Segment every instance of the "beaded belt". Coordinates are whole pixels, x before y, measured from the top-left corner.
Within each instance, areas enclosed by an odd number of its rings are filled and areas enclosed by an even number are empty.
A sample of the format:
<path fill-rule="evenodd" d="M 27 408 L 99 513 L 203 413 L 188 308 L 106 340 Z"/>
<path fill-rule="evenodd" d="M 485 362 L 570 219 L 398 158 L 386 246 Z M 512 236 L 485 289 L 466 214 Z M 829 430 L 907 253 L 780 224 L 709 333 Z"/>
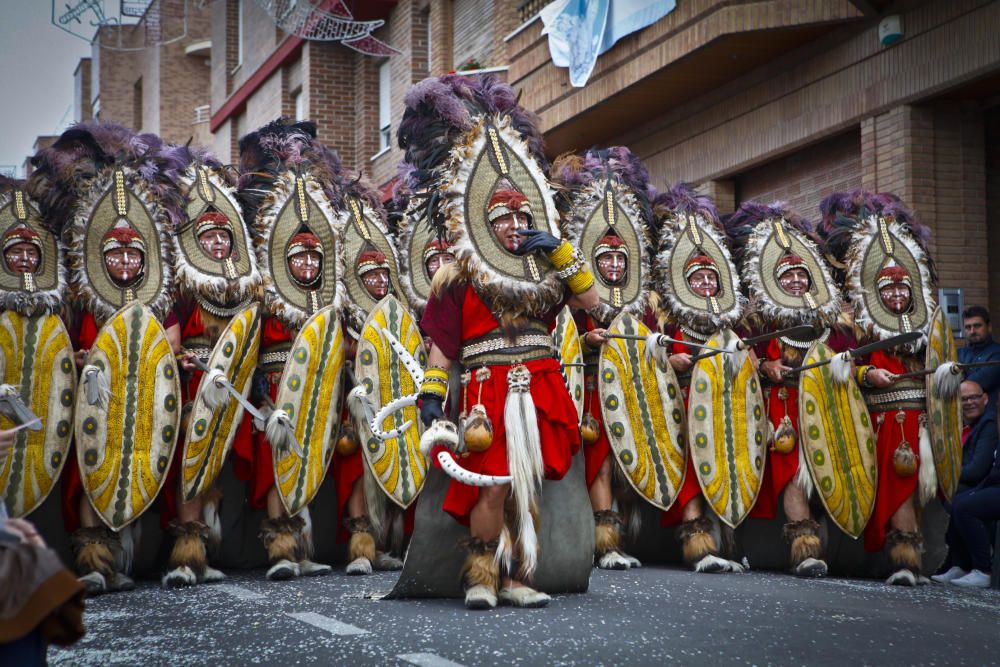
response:
<path fill-rule="evenodd" d="M 869 391 L 865 397 L 866 403 L 870 409 L 879 411 L 888 410 L 911 409 L 922 410 L 926 408 L 926 391 L 922 388 L 911 388 L 909 389 L 894 389 Z"/>
<path fill-rule="evenodd" d="M 266 372 L 280 372 L 287 361 L 291 344 L 283 344 L 283 348 L 273 349 L 260 354 L 257 366 Z"/>
<path fill-rule="evenodd" d="M 553 339 L 547 334 L 529 334 L 519 335 L 511 339 L 499 334 L 490 334 L 479 339 L 475 342 L 462 347 L 460 357 L 463 364 L 467 366 L 474 365 L 505 365 L 513 363 L 553 357 L 555 350 Z"/>
<path fill-rule="evenodd" d="M 200 360 L 207 363 L 213 348 L 207 347 L 194 346 L 196 347 L 185 347 L 185 351 L 193 353 Z"/>

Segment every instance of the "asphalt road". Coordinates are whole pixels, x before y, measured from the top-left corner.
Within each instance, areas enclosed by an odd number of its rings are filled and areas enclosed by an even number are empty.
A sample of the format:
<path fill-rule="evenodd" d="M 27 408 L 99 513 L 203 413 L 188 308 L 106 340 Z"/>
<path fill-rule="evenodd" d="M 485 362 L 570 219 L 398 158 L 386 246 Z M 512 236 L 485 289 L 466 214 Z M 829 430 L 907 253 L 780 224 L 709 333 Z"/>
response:
<path fill-rule="evenodd" d="M 805 581 L 774 573 L 695 575 L 679 569 L 654 567 L 626 572 L 594 572 L 588 594 L 556 597 L 547 609 L 466 612 L 458 600 L 381 600 L 397 576 L 388 572 L 358 579 L 341 574 L 277 583 L 266 582 L 261 571 L 237 572 L 224 583 L 183 590 L 161 590 L 154 581 L 142 582 L 136 591 L 102 596 L 90 601 L 86 617 L 88 634 L 74 647 L 49 653 L 52 665 L 279 665 L 302 664 L 347 665 L 419 665 L 425 667 L 496 665 L 702 664 L 971 665 L 996 664 L 1000 658 L 1000 591 L 969 591 L 938 585 L 909 589 L 892 588 L 876 581 L 836 579 Z"/>

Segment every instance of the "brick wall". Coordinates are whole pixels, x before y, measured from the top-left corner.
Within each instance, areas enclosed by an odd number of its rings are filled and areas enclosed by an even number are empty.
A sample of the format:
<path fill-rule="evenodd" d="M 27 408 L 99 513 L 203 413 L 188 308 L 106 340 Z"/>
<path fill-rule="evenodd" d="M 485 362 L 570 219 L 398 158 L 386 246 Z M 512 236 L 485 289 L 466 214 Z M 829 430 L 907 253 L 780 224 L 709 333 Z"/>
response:
<path fill-rule="evenodd" d="M 1000 285 L 1000 106 L 995 106 L 984 113 L 984 129 L 986 204 L 988 251 L 990 259 L 987 275 L 990 285 Z M 988 305 L 995 329 L 994 336 L 1000 338 L 1000 289 L 990 289 Z"/>
<path fill-rule="evenodd" d="M 835 191 L 848 191 L 861 187 L 861 154 L 860 131 L 855 129 L 767 163 L 735 177 L 735 198 L 737 204 L 750 200 L 768 203 L 775 201 L 785 201 L 811 221 L 818 222 L 819 218 L 818 206 L 823 197 Z"/>
<path fill-rule="evenodd" d="M 89 120 L 93 117 L 92 108 L 92 58 L 81 58 L 74 73 L 74 120 L 79 121 Z"/>
<path fill-rule="evenodd" d="M 470 59 L 476 60 L 484 67 L 491 67 L 500 64 L 493 61 L 493 18 L 494 0 L 453 0 L 453 53 L 452 60 L 454 68 L 460 67 Z"/>
<path fill-rule="evenodd" d="M 453 13 L 452 0 L 431 0 L 429 8 L 429 28 L 432 44 L 432 61 L 431 66 L 433 75 L 440 75 L 450 71 L 454 68 L 453 59 L 454 46 Z"/>
<path fill-rule="evenodd" d="M 355 114 L 354 55 L 352 51 L 336 43 L 308 42 L 304 45 L 302 58 L 306 116 L 318 124 L 318 139 L 338 151 L 345 165 L 354 166 L 358 164 L 354 135 Z"/>

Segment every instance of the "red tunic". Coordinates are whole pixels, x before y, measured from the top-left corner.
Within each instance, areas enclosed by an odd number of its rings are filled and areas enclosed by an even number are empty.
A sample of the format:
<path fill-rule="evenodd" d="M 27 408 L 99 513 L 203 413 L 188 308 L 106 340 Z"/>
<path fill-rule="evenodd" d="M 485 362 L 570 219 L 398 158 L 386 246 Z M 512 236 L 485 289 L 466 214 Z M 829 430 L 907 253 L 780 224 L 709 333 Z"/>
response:
<path fill-rule="evenodd" d="M 598 437 L 592 444 L 584 444 L 585 470 L 586 481 L 588 488 L 592 485 L 601 467 L 611 452 L 611 447 L 605 431 L 598 386 L 596 381 L 597 368 L 586 368 L 588 373 L 585 378 L 584 413 L 593 416 L 598 426 Z M 592 317 L 578 312 L 574 317 L 579 328 L 585 333 L 599 327 L 597 327 Z M 591 352 L 587 357 L 591 354 L 599 359 L 599 352 Z M 586 346 L 581 341 L 581 345 L 587 350 Z"/>
<path fill-rule="evenodd" d="M 555 357 L 529 361 L 524 364 L 531 374 L 530 394 L 537 414 L 541 449 L 546 479 L 560 480 L 569 469 L 580 442 L 576 408 L 567 390 L 559 361 Z M 462 343 L 485 335 L 499 326 L 499 322 L 471 285 L 456 284 L 438 296 L 432 296 L 425 309 L 422 325 L 439 349 L 450 359 L 459 358 Z M 506 432 L 503 415 L 508 391 L 507 374 L 511 365 L 490 365 L 491 376 L 480 385 L 474 375 L 467 389 L 469 397 L 479 398 L 493 424 L 494 438 L 490 448 L 461 459 L 461 464 L 470 471 L 488 475 L 509 475 L 506 447 Z M 478 487 L 464 485 L 452 480 L 444 501 L 443 509 L 464 524 L 468 524 L 470 512 L 478 500 L 480 491 Z M 558 310 L 554 310 L 545 320 L 550 325 Z"/>
<path fill-rule="evenodd" d="M 80 528 L 79 500 L 83 492 L 81 476 L 74 444 L 68 453 L 68 458 L 62 476 L 62 484 L 60 490 L 60 495 L 65 529 L 69 532 L 73 532 Z M 80 316 L 76 327 L 70 331 L 71 339 L 74 345 L 74 350 L 90 350 L 99 332 L 95 319 L 90 312 L 83 312 Z M 164 330 L 178 323 L 177 313 L 170 311 L 164 321 Z"/>
<path fill-rule="evenodd" d="M 865 548 L 869 551 L 879 551 L 884 547 L 891 517 L 917 488 L 919 473 L 904 478 L 896 473 L 893 462 L 896 449 L 904 436 L 913 451 L 919 472 L 919 417 L 923 410 L 912 409 L 900 410 L 895 409 L 871 411 L 872 426 L 876 429 L 877 484 L 874 510 L 865 531 Z M 883 351 L 875 351 L 867 363 L 895 374 L 901 374 L 909 371 L 900 357 Z M 896 414 L 903 412 L 904 418 L 902 425 L 897 423 Z"/>
<path fill-rule="evenodd" d="M 271 447 L 263 432 L 254 432 L 252 437 L 238 446 L 234 442 L 234 469 L 237 477 L 248 483 L 247 502 L 254 509 L 266 508 L 268 493 L 275 484 Z M 345 517 L 345 510 L 354 482 L 363 475 L 362 453 L 359 449 L 347 457 L 335 455 L 326 474 L 334 479 L 338 502 L 338 517 Z M 291 343 L 295 336 L 285 328 L 276 317 L 266 317 L 262 329 L 261 353 L 264 354 L 283 343 Z M 277 397 L 280 372 L 271 372 L 268 377 L 270 398 L 273 402 Z M 346 532 L 338 526 L 338 540 L 346 539 Z"/>
<path fill-rule="evenodd" d="M 683 508 L 692 500 L 701 494 L 701 489 L 697 479 L 692 457 L 689 450 L 687 458 L 687 468 L 684 479 L 678 494 L 678 498 L 668 511 L 661 513 L 660 523 L 662 527 L 668 527 L 680 524 L 683 519 Z M 700 348 L 694 348 L 678 343 L 672 343 L 670 350 L 671 354 L 686 353 L 696 355 Z M 690 337 L 678 327 L 673 329 L 668 329 L 665 333 L 672 338 L 679 340 L 690 340 Z M 684 380 L 680 380 L 682 393 L 686 410 L 688 402 L 690 385 L 690 375 Z M 693 340 L 691 342 L 701 342 Z"/>

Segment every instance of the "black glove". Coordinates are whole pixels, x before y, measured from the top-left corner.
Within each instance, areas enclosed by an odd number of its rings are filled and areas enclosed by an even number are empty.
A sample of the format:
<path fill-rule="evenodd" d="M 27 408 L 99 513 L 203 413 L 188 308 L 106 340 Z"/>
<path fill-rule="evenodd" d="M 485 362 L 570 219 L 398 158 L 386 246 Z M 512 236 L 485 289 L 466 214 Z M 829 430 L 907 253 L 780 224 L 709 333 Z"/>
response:
<path fill-rule="evenodd" d="M 444 418 L 443 407 L 443 399 L 437 395 L 429 394 L 424 394 L 421 398 L 420 417 L 425 427 L 430 426 L 435 420 Z"/>
<path fill-rule="evenodd" d="M 539 230 L 527 229 L 529 230 L 519 230 L 516 232 L 524 238 L 518 250 L 525 254 L 536 251 L 540 251 L 548 255 L 561 246 L 562 240 L 547 232 Z"/>

